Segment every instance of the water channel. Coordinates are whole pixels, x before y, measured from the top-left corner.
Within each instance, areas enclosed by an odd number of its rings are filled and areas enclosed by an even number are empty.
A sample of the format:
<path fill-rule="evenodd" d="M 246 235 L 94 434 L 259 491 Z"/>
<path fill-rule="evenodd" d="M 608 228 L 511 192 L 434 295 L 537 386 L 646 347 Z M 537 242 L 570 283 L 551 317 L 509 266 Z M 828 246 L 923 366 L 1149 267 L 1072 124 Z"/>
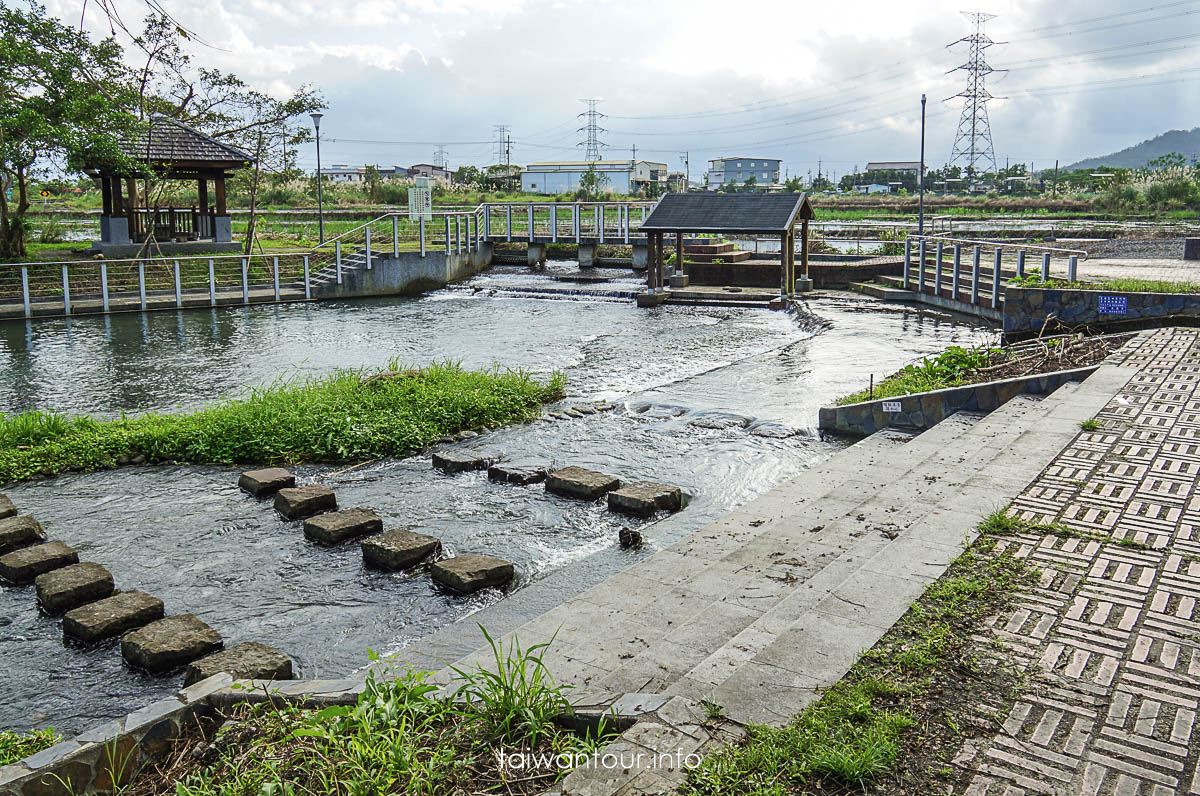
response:
<path fill-rule="evenodd" d="M 377 462 L 330 479 L 342 505 L 374 507 L 388 527 L 409 527 L 441 536 L 449 552 L 488 552 L 514 561 L 521 577 L 513 594 L 565 571 L 577 583 L 596 582 L 836 451 L 845 441 L 822 440 L 812 431 L 820 404 L 944 346 L 989 340 L 988 330 L 946 315 L 876 303 L 850 295 L 811 301 L 800 316 L 746 308 L 670 307 L 639 311 L 626 297 L 638 284 L 631 271 L 599 286 L 571 282 L 574 264 L 556 263 L 540 274 L 516 267 L 496 267 L 474 279 L 418 298 L 170 312 L 0 323 L 0 409 L 7 412 L 36 408 L 101 416 L 192 408 L 256 384 L 350 367 L 376 368 L 395 356 L 410 364 L 455 358 L 470 367 L 503 366 L 567 373 L 571 401 L 606 398 L 619 403 L 618 412 L 507 428 L 486 434 L 485 441 L 513 458 L 595 467 L 627 479 L 649 478 L 679 485 L 693 497 L 682 523 L 671 523 L 671 539 L 649 526 L 647 548 L 634 554 L 616 547 L 616 530 L 630 520 L 609 515 L 605 508 L 548 496 L 541 488 L 491 484 L 482 473 L 448 477 L 432 470 L 428 456 Z M 112 570 L 119 588 L 139 588 L 165 600 L 168 613 L 192 612 L 221 632 L 227 645 L 256 639 L 290 653 L 302 677 L 339 677 L 364 664 L 367 650 L 392 651 L 504 597 L 497 591 L 464 598 L 435 591 L 426 577 L 364 571 L 357 545 L 326 549 L 307 543 L 299 529 L 237 491 L 233 467 L 135 467 L 8 486 L 5 490 L 22 511 L 36 515 L 51 535 Z M 88 650 L 63 646 L 59 621 L 38 615 L 31 588 L 0 587 L 0 727 L 19 730 L 50 725 L 69 735 L 178 689 L 181 676 L 151 677 L 125 667 L 113 641 Z M 296 467 L 302 479 L 328 475 L 338 466 Z M 729 425 L 723 412 L 749 418 Z"/>

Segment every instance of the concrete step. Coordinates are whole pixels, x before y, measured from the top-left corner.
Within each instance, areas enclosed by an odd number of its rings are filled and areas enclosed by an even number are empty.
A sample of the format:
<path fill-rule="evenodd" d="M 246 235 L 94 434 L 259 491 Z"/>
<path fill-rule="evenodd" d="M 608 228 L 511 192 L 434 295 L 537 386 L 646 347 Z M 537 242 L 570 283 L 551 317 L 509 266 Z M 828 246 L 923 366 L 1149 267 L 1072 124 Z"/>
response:
<path fill-rule="evenodd" d="M 850 283 L 849 287 L 851 291 L 857 292 L 886 301 L 912 301 L 914 292 L 877 283 Z"/>

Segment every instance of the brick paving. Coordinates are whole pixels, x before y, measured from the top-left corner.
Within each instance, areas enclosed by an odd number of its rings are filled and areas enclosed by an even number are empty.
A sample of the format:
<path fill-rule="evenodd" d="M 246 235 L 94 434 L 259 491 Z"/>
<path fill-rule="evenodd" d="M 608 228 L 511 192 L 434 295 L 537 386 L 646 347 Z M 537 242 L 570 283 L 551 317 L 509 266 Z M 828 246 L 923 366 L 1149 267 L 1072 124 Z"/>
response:
<path fill-rule="evenodd" d="M 1027 558 L 1041 570 L 1041 580 L 987 626 L 977 639 L 991 665 L 1017 665 L 1030 677 L 1013 707 L 982 703 L 972 706 L 979 719 L 997 729 L 964 742 L 953 763 L 967 774 L 969 796 L 1037 794 L 1143 796 L 1200 793 L 1200 733 L 1193 731 L 1200 703 L 1200 489 L 1200 330 L 1166 329 L 1143 335 L 1120 351 L 1117 363 L 1137 371 L 1098 415 L 1102 429 L 1080 433 L 1012 503 L 1012 512 L 1034 523 L 1060 523 L 1087 538 L 1026 534 L 1001 539 L 999 547 Z"/>

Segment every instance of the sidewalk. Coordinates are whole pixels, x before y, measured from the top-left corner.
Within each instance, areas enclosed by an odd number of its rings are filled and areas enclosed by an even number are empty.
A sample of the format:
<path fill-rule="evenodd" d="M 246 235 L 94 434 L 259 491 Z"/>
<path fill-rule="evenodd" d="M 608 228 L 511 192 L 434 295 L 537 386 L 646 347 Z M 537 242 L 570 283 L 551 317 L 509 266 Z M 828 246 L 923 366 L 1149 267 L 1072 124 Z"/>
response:
<path fill-rule="evenodd" d="M 1014 501 L 1012 510 L 1033 523 L 1060 523 L 1084 539 L 1026 534 L 999 539 L 1041 569 L 1041 581 L 980 635 L 980 650 L 999 645 L 997 661 L 1024 667 L 1029 679 L 1015 706 L 998 717 L 995 704 L 974 705 L 980 724 L 996 729 L 966 741 L 955 758 L 971 796 L 1037 794 L 1165 796 L 1200 792 L 1200 738 L 1193 733 L 1200 697 L 1200 493 L 1194 489 L 1200 470 L 1200 332 L 1192 329 L 1165 329 L 1139 337 L 1117 355 L 1135 373 L 1098 414 L 1102 429 L 1080 433 Z"/>

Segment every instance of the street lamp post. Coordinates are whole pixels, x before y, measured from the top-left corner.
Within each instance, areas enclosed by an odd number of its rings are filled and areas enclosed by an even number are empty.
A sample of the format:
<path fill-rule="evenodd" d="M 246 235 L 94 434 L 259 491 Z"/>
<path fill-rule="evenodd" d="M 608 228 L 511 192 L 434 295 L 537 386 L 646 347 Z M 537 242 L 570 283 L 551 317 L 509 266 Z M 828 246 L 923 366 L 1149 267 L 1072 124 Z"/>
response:
<path fill-rule="evenodd" d="M 926 108 L 926 95 L 922 93 L 921 100 L 921 131 L 920 160 L 918 180 L 919 190 L 919 202 L 918 235 L 923 235 L 924 183 L 925 159 L 925 130 Z"/>
<path fill-rule="evenodd" d="M 323 207 L 322 184 L 323 180 L 321 168 L 320 149 L 320 121 L 323 116 L 321 112 L 315 112 L 310 115 L 314 125 L 316 137 L 317 173 L 318 203 L 319 227 L 319 243 L 324 244 Z"/>

